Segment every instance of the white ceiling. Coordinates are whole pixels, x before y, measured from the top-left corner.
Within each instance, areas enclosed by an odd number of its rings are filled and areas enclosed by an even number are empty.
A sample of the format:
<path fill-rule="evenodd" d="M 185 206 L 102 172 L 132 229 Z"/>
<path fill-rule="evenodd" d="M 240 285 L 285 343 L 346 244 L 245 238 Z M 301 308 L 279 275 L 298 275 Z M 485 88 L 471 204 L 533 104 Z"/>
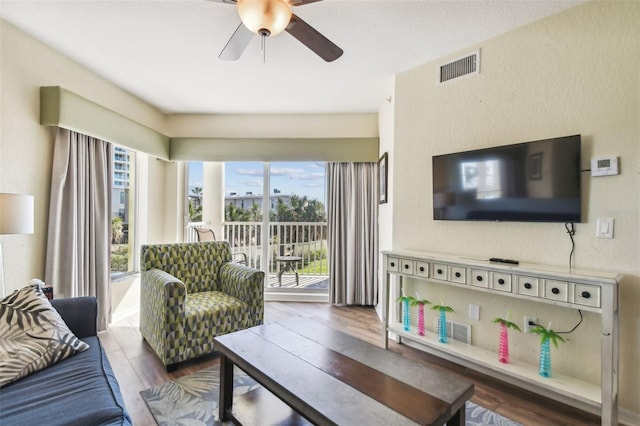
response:
<path fill-rule="evenodd" d="M 235 62 L 220 61 L 218 55 L 240 22 L 234 5 L 202 0 L 61 0 L 38 1 L 0 0 L 0 17 L 166 113 L 317 113 L 376 112 L 383 100 L 391 95 L 394 75 L 573 6 L 581 2 L 565 0 L 421 1 L 393 0 L 326 0 L 293 8 L 294 12 L 344 50 L 344 55 L 333 63 L 326 63 L 287 33 L 268 39 L 266 45 L 266 62 L 263 63 L 259 37 L 255 37 L 241 58 Z"/>

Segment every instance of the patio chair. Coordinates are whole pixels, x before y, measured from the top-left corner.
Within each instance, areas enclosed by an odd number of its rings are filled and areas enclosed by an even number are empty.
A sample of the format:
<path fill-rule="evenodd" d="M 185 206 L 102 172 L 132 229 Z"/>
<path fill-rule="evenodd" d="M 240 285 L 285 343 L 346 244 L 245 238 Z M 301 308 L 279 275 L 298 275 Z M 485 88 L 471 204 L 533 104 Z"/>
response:
<path fill-rule="evenodd" d="M 216 241 L 216 239 L 214 231 L 210 228 L 194 228 L 196 232 L 197 236 L 199 242 L 212 241 Z"/>
<path fill-rule="evenodd" d="M 216 241 L 215 232 L 210 228 L 194 228 L 199 242 Z M 232 254 L 233 259 L 234 258 L 233 262 L 241 264 L 248 266 L 248 258 L 245 252 L 237 252 Z"/>

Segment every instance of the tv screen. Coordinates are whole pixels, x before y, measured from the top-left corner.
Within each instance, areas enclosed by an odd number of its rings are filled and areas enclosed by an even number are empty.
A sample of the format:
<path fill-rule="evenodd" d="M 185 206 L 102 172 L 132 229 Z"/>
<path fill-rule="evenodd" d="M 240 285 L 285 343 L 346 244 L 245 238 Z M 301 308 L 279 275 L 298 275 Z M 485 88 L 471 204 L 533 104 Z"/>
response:
<path fill-rule="evenodd" d="M 433 216 L 435 220 L 556 222 L 581 222 L 581 194 L 580 175 L 581 135 L 569 136 L 449 154 L 434 156 L 432 160 L 433 184 Z"/>

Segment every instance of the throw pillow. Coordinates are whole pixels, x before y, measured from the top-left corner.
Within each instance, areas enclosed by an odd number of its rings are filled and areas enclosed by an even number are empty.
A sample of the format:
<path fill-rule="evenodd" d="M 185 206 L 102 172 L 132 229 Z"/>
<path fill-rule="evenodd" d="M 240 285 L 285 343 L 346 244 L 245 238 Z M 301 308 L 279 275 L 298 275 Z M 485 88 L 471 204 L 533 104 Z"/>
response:
<path fill-rule="evenodd" d="M 40 285 L 36 284 L 31 284 L 11 294 L 0 300 L 0 387 L 54 364 L 76 353 L 88 349 L 89 345 L 76 337 L 69 329 L 56 310 L 52 306 L 44 294 Z"/>

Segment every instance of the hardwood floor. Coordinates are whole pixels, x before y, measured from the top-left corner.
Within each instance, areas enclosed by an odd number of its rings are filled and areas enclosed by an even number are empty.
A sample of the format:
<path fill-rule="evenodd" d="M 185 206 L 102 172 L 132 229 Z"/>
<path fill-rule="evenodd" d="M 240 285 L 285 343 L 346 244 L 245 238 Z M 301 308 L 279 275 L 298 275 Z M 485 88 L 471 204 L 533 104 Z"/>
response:
<path fill-rule="evenodd" d="M 143 340 L 138 332 L 139 318 L 137 313 L 111 325 L 108 330 L 99 334 L 120 385 L 127 408 L 136 426 L 151 426 L 156 424 L 139 392 L 150 387 L 191 373 L 198 370 L 219 364 L 219 357 L 215 354 L 181 364 L 177 371 L 168 374 L 157 357 Z M 404 345 L 390 342 L 389 349 L 417 362 L 431 364 L 472 381 L 475 385 L 475 395 L 471 400 L 524 425 L 540 426 L 557 425 L 600 425 L 599 417 L 583 412 L 518 388 Z M 371 343 L 382 346 L 382 326 L 373 308 L 365 307 L 337 307 L 319 303 L 265 302 L 265 322 L 296 316 L 305 316 L 353 335 Z"/>

